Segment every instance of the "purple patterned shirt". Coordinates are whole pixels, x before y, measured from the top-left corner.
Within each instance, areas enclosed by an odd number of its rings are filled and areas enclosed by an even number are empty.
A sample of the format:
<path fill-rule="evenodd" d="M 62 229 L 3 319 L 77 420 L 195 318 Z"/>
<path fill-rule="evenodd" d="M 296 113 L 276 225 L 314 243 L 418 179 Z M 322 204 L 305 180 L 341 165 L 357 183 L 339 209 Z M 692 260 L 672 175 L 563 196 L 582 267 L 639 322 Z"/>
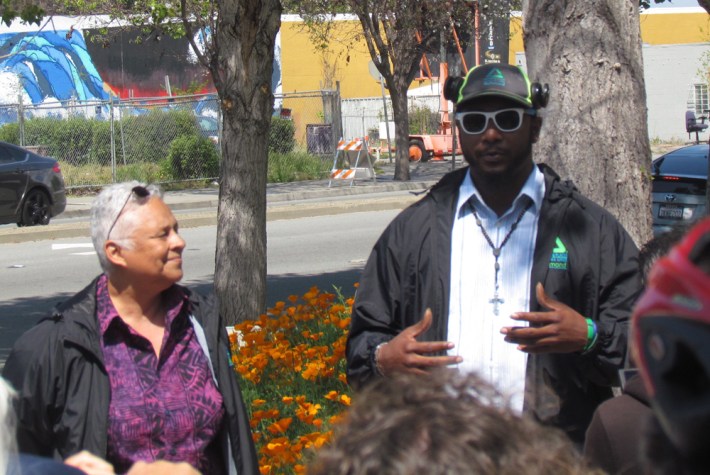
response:
<path fill-rule="evenodd" d="M 190 303 L 183 291 L 176 285 L 164 292 L 167 314 L 161 352 L 158 358 L 148 340 L 137 333 L 120 318 L 109 296 L 107 275 L 102 275 L 97 286 L 97 314 L 104 360 L 110 383 L 111 397 L 109 408 L 107 460 L 114 465 L 117 474 L 126 472 L 135 461 L 184 461 L 206 474 L 223 474 L 225 469 L 217 435 L 222 427 L 224 412 L 222 397 L 213 380 L 208 361 L 197 339 L 189 319 Z"/>

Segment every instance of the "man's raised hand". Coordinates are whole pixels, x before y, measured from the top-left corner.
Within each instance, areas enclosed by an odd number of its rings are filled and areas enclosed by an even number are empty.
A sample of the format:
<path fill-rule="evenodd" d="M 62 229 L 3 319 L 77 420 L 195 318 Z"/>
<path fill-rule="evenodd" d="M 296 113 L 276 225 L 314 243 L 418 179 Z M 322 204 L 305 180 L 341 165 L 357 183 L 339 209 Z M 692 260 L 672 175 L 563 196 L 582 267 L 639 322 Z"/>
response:
<path fill-rule="evenodd" d="M 431 309 L 426 309 L 422 320 L 406 328 L 391 340 L 378 348 L 376 357 L 378 366 L 383 375 L 389 375 L 396 372 L 404 372 L 424 374 L 428 368 L 458 364 L 463 360 L 460 356 L 428 356 L 433 353 L 444 352 L 453 348 L 455 344 L 445 341 L 419 342 L 416 338 L 426 332 L 430 327 L 433 319 Z"/>

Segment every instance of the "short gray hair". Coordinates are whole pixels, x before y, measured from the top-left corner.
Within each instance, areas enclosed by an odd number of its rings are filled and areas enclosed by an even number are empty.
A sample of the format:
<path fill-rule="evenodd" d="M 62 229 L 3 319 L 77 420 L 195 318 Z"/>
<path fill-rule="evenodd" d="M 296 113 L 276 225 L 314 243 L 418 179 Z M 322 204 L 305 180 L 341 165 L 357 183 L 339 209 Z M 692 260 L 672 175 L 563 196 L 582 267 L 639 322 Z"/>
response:
<path fill-rule="evenodd" d="M 16 435 L 16 419 L 12 403 L 17 394 L 4 378 L 0 377 L 0 474 L 4 475 L 8 470 L 11 460 L 15 457 L 17 452 Z"/>
<path fill-rule="evenodd" d="M 162 198 L 163 194 L 161 189 L 155 185 L 148 185 L 135 181 L 112 184 L 103 188 L 93 201 L 91 209 L 91 235 L 93 244 L 103 270 L 108 271 L 111 267 L 104 249 L 110 231 L 113 235 L 121 236 L 121 239 L 113 239 L 123 246 L 131 248 L 132 241 L 126 238 L 126 231 L 132 229 L 134 224 L 130 218 L 134 210 L 148 202 L 150 198 L 155 197 Z M 149 191 L 149 195 L 145 197 L 139 197 L 133 191 L 135 187 L 144 187 Z"/>

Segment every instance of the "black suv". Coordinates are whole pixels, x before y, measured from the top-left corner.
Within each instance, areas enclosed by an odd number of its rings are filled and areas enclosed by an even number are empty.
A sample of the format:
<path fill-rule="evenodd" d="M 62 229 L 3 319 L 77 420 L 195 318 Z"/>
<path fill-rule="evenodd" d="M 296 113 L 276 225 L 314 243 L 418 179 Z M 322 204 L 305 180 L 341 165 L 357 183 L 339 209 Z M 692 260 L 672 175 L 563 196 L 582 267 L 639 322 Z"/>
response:
<path fill-rule="evenodd" d="M 708 169 L 708 144 L 700 144 L 680 148 L 661 156 L 653 161 L 651 170 L 653 178 L 652 189 L 652 199 L 653 227 L 654 235 L 660 234 L 679 224 L 687 224 L 707 214 L 706 205 L 706 188 Z"/>

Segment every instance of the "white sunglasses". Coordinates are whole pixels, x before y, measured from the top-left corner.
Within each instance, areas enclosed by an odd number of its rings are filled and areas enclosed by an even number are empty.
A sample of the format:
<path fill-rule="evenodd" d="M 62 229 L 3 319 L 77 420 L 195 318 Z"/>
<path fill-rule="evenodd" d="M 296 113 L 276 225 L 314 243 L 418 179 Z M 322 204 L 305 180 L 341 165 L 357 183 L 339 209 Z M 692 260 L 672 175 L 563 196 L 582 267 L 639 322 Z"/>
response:
<path fill-rule="evenodd" d="M 456 120 L 466 134 L 482 134 L 487 128 L 490 120 L 492 119 L 497 129 L 503 132 L 512 132 L 517 130 L 521 127 L 523 120 L 523 115 L 535 116 L 538 112 L 534 109 L 512 108 L 490 112 L 476 111 L 457 112 L 455 115 Z"/>

